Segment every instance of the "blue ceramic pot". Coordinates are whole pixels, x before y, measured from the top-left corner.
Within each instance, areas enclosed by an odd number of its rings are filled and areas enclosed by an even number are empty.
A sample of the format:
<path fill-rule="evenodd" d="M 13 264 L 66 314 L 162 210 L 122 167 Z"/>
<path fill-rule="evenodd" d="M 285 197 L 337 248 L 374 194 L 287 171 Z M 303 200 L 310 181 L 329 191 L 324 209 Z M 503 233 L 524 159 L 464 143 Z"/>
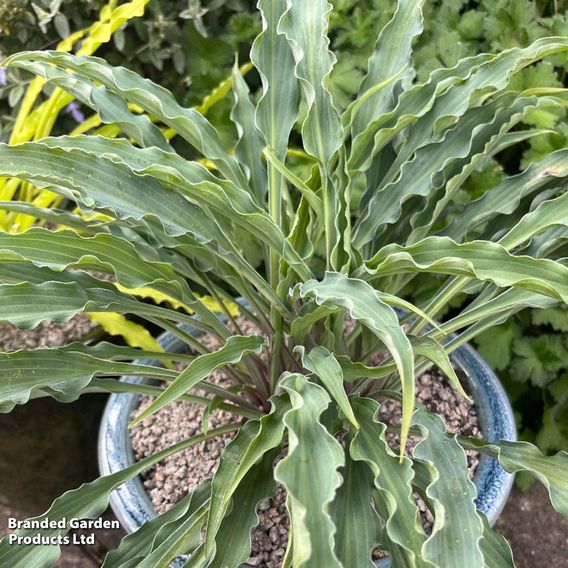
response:
<path fill-rule="evenodd" d="M 516 441 L 516 430 L 511 407 L 503 388 L 494 373 L 477 352 L 467 344 L 456 350 L 451 357 L 454 364 L 465 372 L 469 385 L 469 391 L 475 400 L 479 426 L 485 440 L 491 442 L 501 440 Z M 103 415 L 99 436 L 99 465 L 102 475 L 108 475 L 134 464 L 134 456 L 127 427 L 133 412 L 138 406 L 139 395 L 115 394 L 110 397 Z M 491 525 L 495 522 L 504 507 L 513 483 L 513 477 L 502 469 L 493 457 L 481 456 L 474 478 L 478 496 L 476 502 L 478 509 L 486 515 Z M 111 493 L 110 503 L 115 514 L 127 532 L 132 532 L 157 515 L 139 477 L 125 483 Z M 171 334 L 166 332 L 158 339 L 165 351 L 180 352 L 186 349 L 187 345 Z M 386 568 L 391 564 L 387 558 L 377 562 L 378 568 Z M 182 568 L 184 561 L 180 558 L 172 563 L 171 568 Z M 136 377 L 123 377 L 124 381 L 140 383 L 144 380 Z M 143 364 L 150 361 L 138 361 Z"/>

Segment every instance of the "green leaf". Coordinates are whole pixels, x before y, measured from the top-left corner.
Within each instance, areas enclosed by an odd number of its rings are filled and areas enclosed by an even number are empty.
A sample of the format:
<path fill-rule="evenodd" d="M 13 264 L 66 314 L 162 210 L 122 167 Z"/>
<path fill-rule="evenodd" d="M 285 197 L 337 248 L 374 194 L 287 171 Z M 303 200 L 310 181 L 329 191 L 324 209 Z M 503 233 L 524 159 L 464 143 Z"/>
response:
<path fill-rule="evenodd" d="M 507 323 L 493 328 L 480 335 L 476 339 L 477 347 L 480 354 L 494 370 L 504 370 L 509 364 L 511 360 L 513 340 L 520 334 L 517 325 L 513 320 L 509 320 Z M 542 310 L 537 310 L 533 313 L 537 314 Z"/>
<path fill-rule="evenodd" d="M 385 177 L 369 201 L 364 213 L 357 222 L 353 238 L 356 245 L 360 247 L 369 242 L 384 225 L 397 222 L 401 214 L 403 204 L 412 196 L 427 197 L 435 189 L 443 185 L 444 180 L 458 174 L 474 155 L 483 152 L 486 144 L 520 120 L 524 113 L 541 103 L 537 97 L 518 97 L 509 93 L 488 104 L 472 109 L 464 114 L 453 129 L 447 130 L 441 140 L 426 144 L 417 150 L 409 161 L 391 166 Z M 426 221 L 431 220 L 433 215 L 426 215 Z"/>
<path fill-rule="evenodd" d="M 323 205 L 320 197 L 298 177 L 280 161 L 276 157 L 274 153 L 270 148 L 266 148 L 263 153 L 269 163 L 281 174 L 301 192 L 302 196 L 309 204 L 317 215 L 323 215 Z"/>
<path fill-rule="evenodd" d="M 565 308 L 558 308 L 554 309 L 545 309 L 531 312 L 532 323 L 536 325 L 550 325 L 554 330 L 562 332 L 568 332 L 568 310 Z"/>
<path fill-rule="evenodd" d="M 343 483 L 339 488 L 331 505 L 330 511 L 331 517 L 336 527 L 335 542 L 335 553 L 343 567 L 374 568 L 375 566 L 371 559 L 372 552 L 379 539 L 379 518 L 372 504 L 373 477 L 368 467 L 363 463 L 346 456 L 346 466 L 340 470 L 343 478 Z"/>
<path fill-rule="evenodd" d="M 115 124 L 127 135 L 143 147 L 155 146 L 167 151 L 173 151 L 160 131 L 150 120 L 147 115 L 138 115 L 130 111 L 125 101 L 119 96 L 100 86 L 96 86 L 90 81 L 75 75 L 71 75 L 63 69 L 47 65 L 43 62 L 20 60 L 13 63 L 13 67 L 23 69 L 41 77 L 49 83 L 58 87 L 69 93 L 75 98 L 98 113 L 102 122 L 108 124 Z"/>
<path fill-rule="evenodd" d="M 345 416 L 355 428 L 359 427 L 352 410 L 346 393 L 343 384 L 343 375 L 341 367 L 334 355 L 323 346 L 314 347 L 307 355 L 302 345 L 295 348 L 300 352 L 302 360 L 302 365 L 317 376 L 338 405 Z"/>
<path fill-rule="evenodd" d="M 301 344 L 315 323 L 339 311 L 340 307 L 325 305 L 319 305 L 315 302 L 311 301 L 304 304 L 294 319 L 291 326 L 290 333 L 297 344 Z"/>
<path fill-rule="evenodd" d="M 212 224 L 224 217 L 227 221 L 218 224 L 227 227 L 231 221 L 247 230 L 247 237 L 256 237 L 259 242 L 265 242 L 279 253 L 294 267 L 298 265 L 304 266 L 300 273 L 304 277 L 308 277 L 309 271 L 286 240 L 281 230 L 264 210 L 257 206 L 249 193 L 231 183 L 213 176 L 205 167 L 196 162 L 189 161 L 176 154 L 165 152 L 157 148 L 138 149 L 122 139 L 113 140 L 92 136 L 45 138 L 42 143 L 54 148 L 83 150 L 96 157 L 102 154 L 113 162 L 123 164 L 137 176 L 142 175 L 151 176 L 163 186 L 184 194 L 199 210 L 204 218 Z"/>
<path fill-rule="evenodd" d="M 568 227 L 568 193 L 565 193 L 556 198 L 542 202 L 534 209 L 522 217 L 518 223 L 507 232 L 499 241 L 500 244 L 509 250 L 518 246 L 528 241 L 533 237 L 552 227 Z"/>
<path fill-rule="evenodd" d="M 238 363 L 248 353 L 259 353 L 266 345 L 266 338 L 257 335 L 247 336 L 236 335 L 228 337 L 226 343 L 217 351 L 196 357 L 164 391 L 161 395 L 156 398 L 129 426 L 133 427 L 168 404 L 176 400 L 206 378 L 216 369 L 232 364 Z"/>
<path fill-rule="evenodd" d="M 333 6 L 325 0 L 312 0 L 308 3 L 303 3 L 298 0 L 288 0 L 287 8 L 279 23 L 278 31 L 285 35 L 290 44 L 296 63 L 294 72 L 300 83 L 307 106 L 307 113 L 302 126 L 302 138 L 304 147 L 307 152 L 318 159 L 324 170 L 328 170 L 330 160 L 342 143 L 342 131 L 339 113 L 334 106 L 328 87 L 329 76 L 336 61 L 334 54 L 329 50 L 329 41 L 327 37 L 328 15 Z"/>
<path fill-rule="evenodd" d="M 52 278 L 48 270 L 28 266 L 22 271 L 19 266 L 16 273 L 12 277 L 18 283 L 12 284 L 0 284 L 0 321 L 7 321 L 23 329 L 32 329 L 42 321 L 49 320 L 59 323 L 66 321 L 81 312 L 101 312 L 105 311 L 136 314 L 145 317 L 163 318 L 172 321 L 193 324 L 199 329 L 211 329 L 195 318 L 174 310 L 141 302 L 117 290 L 112 284 L 99 280 L 81 272 L 69 273 L 54 273 Z M 29 283 L 27 275 L 34 272 L 39 284 Z M 2 281 L 10 281 L 3 278 Z"/>
<path fill-rule="evenodd" d="M 385 524 L 384 536 L 389 540 L 384 544 L 397 563 L 396 566 L 415 567 L 433 567 L 431 563 L 424 560 L 421 551 L 426 538 L 420 521 L 419 512 L 412 495 L 412 483 L 414 475 L 409 458 L 403 457 L 402 461 L 398 460 L 386 442 L 384 437 L 386 426 L 377 420 L 379 405 L 375 400 L 350 397 L 351 403 L 358 421 L 361 427 L 350 444 L 349 451 L 353 460 L 365 463 L 374 477 L 374 483 L 380 494 L 376 502 L 379 514 Z"/>
<path fill-rule="evenodd" d="M 163 391 L 162 387 L 133 383 L 125 382 L 114 379 L 94 378 L 82 393 L 131 393 L 155 397 L 160 395 Z M 257 419 L 262 416 L 261 412 L 238 406 L 234 404 L 222 402 L 217 402 L 216 408 L 241 416 L 251 419 Z M 211 404 L 211 397 L 186 394 L 179 398 L 179 400 L 186 401 L 194 404 L 201 405 L 206 408 Z M 208 390 L 215 395 L 219 392 L 217 388 L 208 389 L 208 385 L 204 385 L 204 390 Z M 174 377 L 168 377 L 171 381 Z"/>
<path fill-rule="evenodd" d="M 51 507 L 44 515 L 33 518 L 38 521 L 54 521 L 66 520 L 66 525 L 64 529 L 29 529 L 17 531 L 18 535 L 33 537 L 39 533 L 45 536 L 54 537 L 65 535 L 70 529 L 69 522 L 71 518 L 86 519 L 96 519 L 108 508 L 110 493 L 118 486 L 167 457 L 206 440 L 229 432 L 235 429 L 237 425 L 228 425 L 213 430 L 207 435 L 199 435 L 175 444 L 124 469 L 113 474 L 101 477 L 92 482 L 81 485 L 78 489 L 69 491 L 56 499 Z M 28 568 L 32 566 L 51 566 L 58 560 L 60 553 L 59 545 L 50 546 L 9 544 L 6 536 L 0 543 L 0 565 L 12 568 Z"/>
<path fill-rule="evenodd" d="M 505 321 L 511 314 L 515 313 L 525 307 L 539 308 L 539 309 L 557 306 L 559 302 L 539 294 L 520 289 L 515 289 L 509 288 L 494 298 L 483 302 L 478 305 L 472 305 L 468 307 L 455 317 L 442 324 L 442 329 L 448 334 L 473 324 L 495 317 L 491 326 L 499 325 Z M 439 339 L 441 334 L 434 332 L 429 333 Z"/>
<path fill-rule="evenodd" d="M 82 217 L 54 207 L 48 208 L 41 208 L 25 202 L 13 200 L 14 201 L 0 201 L 0 210 L 21 213 L 43 221 L 49 222 L 60 227 L 67 227 L 75 229 L 84 234 L 95 234 L 99 231 L 104 231 L 109 222 L 104 222 L 97 219 L 86 219 Z"/>
<path fill-rule="evenodd" d="M 200 536 L 207 514 L 207 506 L 210 494 L 209 489 L 206 485 L 206 490 L 201 500 L 203 504 L 184 517 L 176 526 L 168 526 L 169 532 L 164 540 L 141 561 L 137 568 L 168 568 L 173 560 L 180 555 L 193 551 L 199 544 Z"/>
<path fill-rule="evenodd" d="M 190 233 L 203 245 L 218 239 L 226 245 L 227 240 L 216 225 L 204 223 L 202 213 L 178 193 L 164 190 L 157 182 L 149 177 L 134 176 L 126 167 L 102 156 L 96 156 L 69 149 L 51 148 L 39 142 L 15 145 L 0 145 L 0 173 L 29 180 L 39 186 L 45 185 L 67 197 L 71 197 L 82 204 L 87 211 L 93 205 L 123 220 L 146 221 L 159 234 L 160 225 L 169 236 L 176 237 Z"/>
<path fill-rule="evenodd" d="M 310 566 L 315 562 L 319 565 L 331 568 L 341 568 L 341 564 L 334 553 L 334 535 L 336 531 L 329 513 L 330 505 L 341 482 L 341 477 L 337 471 L 344 463 L 344 456 L 340 445 L 320 422 L 321 415 L 331 402 L 325 390 L 309 381 L 305 376 L 298 374 L 287 374 L 278 383 L 290 396 L 292 408 L 285 413 L 283 420 L 289 435 L 288 455 L 279 462 L 275 469 L 275 479 L 283 485 L 288 493 L 287 504 L 291 520 L 291 530 L 293 541 L 292 560 L 295 568 Z"/>
<path fill-rule="evenodd" d="M 433 509 L 435 519 L 432 532 L 422 547 L 423 557 L 435 565 L 464 566 L 464 568 L 478 568 L 484 560 L 480 548 L 480 541 L 483 535 L 483 523 L 476 510 L 475 504 L 476 490 L 474 484 L 468 477 L 466 454 L 454 438 L 446 435 L 445 424 L 439 416 L 422 410 L 416 410 L 413 417 L 413 424 L 418 425 L 424 435 L 413 451 L 414 457 L 422 461 L 430 471 L 431 483 L 424 489 Z"/>
<path fill-rule="evenodd" d="M 478 512 L 483 522 L 483 536 L 480 542 L 480 548 L 483 554 L 485 568 L 515 568 L 511 547 L 505 538 L 490 527 L 486 517 L 483 513 Z"/>
<path fill-rule="evenodd" d="M 568 47 L 568 39 L 560 37 L 539 39 L 529 46 L 524 48 L 517 47 L 504 51 L 497 55 L 484 54 L 460 60 L 453 69 L 435 69 L 426 83 L 417 85 L 404 93 L 400 98 L 396 108 L 391 112 L 383 115 L 369 125 L 353 148 L 349 165 L 350 169 L 365 171 L 369 166 L 374 155 L 399 132 L 408 125 L 417 123 L 421 126 L 414 126 L 410 137 L 398 158 L 400 164 L 411 156 L 414 151 L 424 143 L 432 141 L 432 133 L 442 124 L 447 124 L 463 114 L 472 104 L 481 99 L 489 93 L 496 92 L 504 89 L 515 72 L 546 56 L 565 51 Z"/>
<path fill-rule="evenodd" d="M 477 56 L 464 59 L 451 69 L 437 69 L 432 72 L 427 82 L 418 84 L 401 94 L 395 109 L 382 115 L 367 125 L 366 129 L 359 134 L 353 142 L 348 164 L 349 170 L 364 171 L 369 169 L 374 157 L 382 149 L 402 130 L 427 114 L 432 108 L 437 98 L 452 86 L 471 77 L 480 66 L 492 60 L 493 56 L 482 54 Z"/>
<path fill-rule="evenodd" d="M 299 89 L 297 80 L 294 74 L 295 62 L 290 46 L 284 35 L 278 32 L 278 23 L 286 8 L 286 0 L 259 0 L 258 7 L 262 17 L 262 31 L 255 40 L 250 53 L 251 60 L 259 72 L 262 82 L 262 95 L 258 103 L 256 113 L 256 122 L 260 131 L 264 137 L 265 144 L 274 150 L 276 156 L 281 162 L 285 159 L 289 136 L 298 115 Z"/>
<path fill-rule="evenodd" d="M 396 12 L 388 24 L 381 30 L 372 55 L 369 60 L 367 74 L 359 90 L 363 94 L 373 87 L 392 77 L 411 62 L 412 47 L 413 39 L 421 34 L 423 25 L 422 10 L 423 0 L 398 0 Z M 395 90 L 397 86 L 405 77 L 399 77 L 397 81 L 391 83 L 370 98 L 360 110 L 353 123 L 353 137 L 364 130 L 371 122 L 392 109 L 395 103 Z M 413 75 L 411 71 L 405 75 Z"/>
<path fill-rule="evenodd" d="M 347 309 L 350 316 L 354 319 L 358 320 L 375 334 L 385 345 L 393 357 L 399 372 L 403 396 L 403 411 L 401 435 L 401 457 L 406 442 L 412 413 L 414 406 L 414 376 L 413 372 L 414 360 L 412 346 L 400 324 L 394 310 L 380 300 L 378 293 L 369 285 L 361 280 L 346 277 L 337 273 L 327 272 L 322 282 L 311 280 L 299 286 L 299 293 L 301 297 L 313 297 L 317 304 L 329 304 Z"/>
<path fill-rule="evenodd" d="M 548 188 L 561 186 L 565 183 L 564 179 L 568 176 L 568 150 L 559 150 L 548 155 L 539 162 L 531 164 L 525 171 L 515 176 L 507 177 L 499 184 L 485 193 L 482 197 L 465 206 L 458 216 L 447 228 L 443 230 L 442 234 L 458 239 L 470 233 L 476 228 L 499 215 L 510 215 L 518 208 L 523 198 L 537 191 L 543 191 Z"/>
<path fill-rule="evenodd" d="M 0 260 L 24 260 L 32 262 L 35 266 L 51 268 L 53 270 L 63 270 L 69 268 L 81 268 L 87 270 L 101 271 L 115 276 L 118 282 L 127 288 L 135 288 L 154 285 L 157 289 L 167 290 L 184 304 L 191 305 L 198 303 L 198 299 L 191 293 L 186 281 L 178 276 L 170 265 L 143 257 L 127 239 L 113 235 L 100 233 L 91 238 L 82 237 L 75 232 L 66 230 L 53 232 L 42 228 L 34 228 L 20 234 L 0 233 Z"/>
<path fill-rule="evenodd" d="M 11 146 L 0 144 L 0 175 L 14 176 L 31 181 L 38 187 L 47 186 L 66 197 L 74 199 L 86 210 L 96 206 L 99 211 L 108 213 L 120 219 L 137 222 L 150 227 L 156 238 L 166 241 L 168 236 L 175 238 L 191 236 L 195 239 L 195 245 L 206 247 L 209 255 L 230 263 L 246 277 L 253 281 L 260 292 L 271 297 L 276 304 L 282 307 L 267 282 L 250 266 L 216 222 L 210 218 L 204 218 L 202 211 L 177 192 L 165 191 L 159 183 L 147 176 L 136 176 L 123 165 L 114 162 L 107 157 L 91 155 L 81 151 L 70 149 L 50 148 L 39 142 Z"/>
<path fill-rule="evenodd" d="M 416 355 L 422 356 L 433 363 L 445 374 L 459 394 L 465 399 L 472 402 L 470 398 L 465 392 L 457 375 L 452 365 L 448 355 L 443 346 L 434 339 L 425 335 L 424 337 L 411 338 L 412 347 Z"/>
<path fill-rule="evenodd" d="M 422 117 L 417 120 L 402 151 L 396 158 L 399 165 L 410 157 L 422 145 L 440 137 L 445 127 L 452 124 L 470 108 L 475 106 L 490 94 L 498 93 L 506 88 L 512 76 L 521 69 L 530 65 L 542 58 L 555 53 L 562 53 L 568 49 L 568 37 L 545 37 L 537 40 L 527 47 L 510 49 L 493 56 L 490 60 L 479 65 L 465 81 L 456 82 L 437 98 L 431 110 Z"/>
<path fill-rule="evenodd" d="M 568 519 L 568 487 L 566 483 L 568 476 L 568 452 L 561 451 L 551 456 L 545 456 L 533 445 L 526 442 L 515 442 L 503 441 L 492 443 L 485 442 L 481 440 L 459 436 L 458 441 L 466 449 L 471 449 L 498 459 L 499 463 L 507 472 L 512 473 L 526 471 L 538 480 L 547 488 L 551 502 L 555 510 L 563 516 Z"/>
<path fill-rule="evenodd" d="M 256 202 L 261 208 L 265 204 L 267 193 L 267 182 L 266 171 L 262 162 L 262 154 L 264 147 L 262 136 L 255 122 L 256 109 L 251 101 L 248 87 L 236 63 L 232 75 L 234 102 L 231 114 L 231 118 L 237 129 L 240 138 L 235 147 L 235 155 L 246 168 L 250 183 L 256 198 Z"/>
<path fill-rule="evenodd" d="M 514 358 L 510 366 L 512 378 L 517 381 L 530 381 L 534 385 L 542 388 L 557 377 L 562 369 L 566 367 L 566 362 L 568 355 L 568 349 L 562 336 L 558 335 L 541 335 L 537 337 L 520 337 L 516 339 L 513 345 Z"/>
<path fill-rule="evenodd" d="M 364 269 L 374 276 L 385 276 L 420 271 L 470 277 L 480 280 L 492 282 L 499 287 L 515 287 L 536 292 L 564 302 L 568 301 L 568 268 L 556 262 L 546 259 L 536 259 L 526 256 L 514 256 L 499 244 L 487 241 L 475 241 L 459 244 L 446 237 L 428 237 L 413 245 L 405 247 L 395 244 L 385 246 L 366 264 Z"/>
<path fill-rule="evenodd" d="M 233 507 L 229 514 L 223 519 L 217 535 L 215 554 L 207 568 L 223 568 L 242 565 L 249 558 L 251 551 L 251 531 L 260 522 L 256 510 L 261 500 L 274 496 L 275 486 L 273 475 L 274 461 L 277 456 L 277 450 L 265 454 L 259 464 L 254 465 L 241 482 L 234 493 L 232 501 Z"/>
<path fill-rule="evenodd" d="M 10 60 L 3 63 L 7 65 L 21 61 L 36 61 L 70 71 L 85 79 L 98 83 L 127 101 L 143 108 L 148 114 L 156 117 L 190 143 L 203 155 L 214 162 L 227 177 L 243 189 L 247 187 L 247 180 L 234 157 L 228 155 L 222 147 L 217 133 L 208 121 L 196 110 L 185 108 L 178 104 L 169 91 L 123 67 L 112 67 L 101 58 L 82 56 L 80 57 L 57 51 L 38 51 L 36 52 L 24 52 L 13 56 Z"/>
<path fill-rule="evenodd" d="M 134 568 L 153 551 L 157 549 L 168 537 L 172 533 L 199 509 L 208 502 L 210 494 L 210 482 L 207 480 L 167 511 L 143 524 L 137 531 L 126 536 L 115 550 L 110 551 L 107 555 L 101 568 Z"/>
<path fill-rule="evenodd" d="M 207 531 L 204 546 L 204 555 L 209 558 L 215 552 L 217 536 L 234 494 L 248 473 L 262 457 L 281 444 L 285 428 L 283 417 L 290 407 L 289 401 L 283 395 L 271 398 L 272 409 L 270 413 L 265 415 L 259 420 L 246 422 L 235 437 L 227 446 L 222 454 L 219 466 L 213 477 L 212 486 L 212 498 L 207 525 Z"/>
<path fill-rule="evenodd" d="M 176 372 L 148 365 L 138 365 L 113 361 L 78 352 L 74 352 L 64 349 L 37 349 L 28 351 L 24 350 L 7 353 L 0 353 L 0 412 L 10 412 L 16 404 L 25 404 L 36 391 L 42 391 L 62 402 L 70 402 L 77 399 L 83 390 L 87 388 L 94 377 L 132 375 L 170 380 L 177 376 Z"/>

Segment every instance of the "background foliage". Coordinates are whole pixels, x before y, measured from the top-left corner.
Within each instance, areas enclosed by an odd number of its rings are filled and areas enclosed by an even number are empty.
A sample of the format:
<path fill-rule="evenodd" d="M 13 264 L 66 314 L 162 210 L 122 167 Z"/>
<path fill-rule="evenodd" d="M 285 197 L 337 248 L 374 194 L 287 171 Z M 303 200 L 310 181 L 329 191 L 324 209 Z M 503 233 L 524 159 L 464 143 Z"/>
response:
<path fill-rule="evenodd" d="M 112 64 L 123 64 L 165 85 L 185 105 L 196 104 L 228 75 L 237 52 L 243 60 L 260 25 L 251 0 L 189 0 L 183 3 L 173 0 L 151 0 L 145 16 L 116 33 L 113 43 L 99 52 Z M 479 337 L 479 350 L 504 381 L 514 402 L 522 437 L 534 441 L 544 450 L 568 449 L 568 315 L 565 310 L 558 309 L 542 312 L 526 311 Z M 460 58 L 483 51 L 496 51 L 515 46 L 525 46 L 539 37 L 568 34 L 568 0 L 435 0 L 425 5 L 425 32 L 419 40 L 416 51 L 416 62 L 420 78 L 424 78 L 434 67 L 454 65 Z M 93 21 L 104 4 L 105 0 L 85 0 L 79 3 L 72 0 L 6 0 L 0 8 L 0 58 L 20 50 L 53 47 L 61 38 Z M 332 89 L 337 100 L 346 104 L 364 71 L 377 31 L 388 21 L 394 10 L 394 0 L 331 0 L 335 8 L 331 22 L 332 44 L 341 58 L 333 73 Z M 483 164 L 467 183 L 462 199 L 477 197 L 499 182 L 506 173 L 511 174 L 568 143 L 568 123 L 564 112 L 535 111 L 527 119 L 527 125 L 549 131 L 526 141 L 522 156 L 505 152 Z M 548 59 L 519 72 L 510 87 L 518 89 L 536 86 L 567 86 L 568 60 L 563 56 Z M 11 71 L 7 77 L 0 76 L 0 139 L 5 139 L 28 78 L 17 71 Z M 229 100 L 216 104 L 208 117 L 218 128 L 228 124 Z M 77 117 L 70 113 L 63 116 L 58 126 L 63 133 L 71 130 Z M 421 289 L 415 288 L 408 293 L 420 297 Z M 433 283 L 421 282 L 427 288 Z"/>

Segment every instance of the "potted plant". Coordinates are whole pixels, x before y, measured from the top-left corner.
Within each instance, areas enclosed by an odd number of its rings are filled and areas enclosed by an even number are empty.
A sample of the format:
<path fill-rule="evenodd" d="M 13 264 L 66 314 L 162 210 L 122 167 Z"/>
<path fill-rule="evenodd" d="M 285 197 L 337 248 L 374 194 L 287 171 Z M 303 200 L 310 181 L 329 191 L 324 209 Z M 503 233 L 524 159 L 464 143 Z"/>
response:
<path fill-rule="evenodd" d="M 242 420 L 213 428 L 63 495 L 42 518 L 55 523 L 41 530 L 42 542 L 27 542 L 37 529 L 23 529 L 0 545 L 0 566 L 48 566 L 55 562 L 70 519 L 99 517 L 115 488 L 175 452 L 223 434 L 234 433 L 213 476 L 170 510 L 126 538 L 104 566 L 165 566 L 178 555 L 189 554 L 186 566 L 236 566 L 247 560 L 259 502 L 272 494 L 276 480 L 286 491 L 291 524 L 284 566 L 369 567 L 376 546 L 386 550 L 397 566 L 512 566 L 510 549 L 475 506 L 476 489 L 468 477 L 464 449 L 494 457 L 508 473 L 526 469 L 547 486 L 554 508 L 568 516 L 567 453 L 545 457 L 531 444 L 448 435 L 440 418 L 415 403 L 415 379 L 434 362 L 464 395 L 448 355 L 479 333 L 526 306 L 550 307 L 568 300 L 568 269 L 562 260 L 568 210 L 559 151 L 470 204 L 457 199 L 462 184 L 483 160 L 524 138 L 514 127 L 530 112 L 564 104 L 562 89 L 504 92 L 514 72 L 548 55 L 568 51 L 568 38 L 544 38 L 527 47 L 463 59 L 452 69 L 437 69 L 424 84 L 412 82 L 412 40 L 421 30 L 421 2 L 400 1 L 393 19 L 381 32 L 358 98 L 341 113 L 326 88 L 335 60 L 325 35 L 331 6 L 325 1 L 259 0 L 264 26 L 250 53 L 263 85 L 260 99 L 254 102 L 242 77 L 235 71 L 233 120 L 238 135 L 233 152 L 225 150 L 214 127 L 194 109 L 180 107 L 169 92 L 123 68 L 113 68 L 103 60 L 54 52 L 21 53 L 5 63 L 35 73 L 120 125 L 130 140 L 86 136 L 47 138 L 14 146 L 0 145 L 0 175 L 20 177 L 112 219 L 90 222 L 73 217 L 74 232 L 39 229 L 2 237 L 1 255 L 14 283 L 0 284 L 0 318 L 26 328 L 44 319 L 62 321 L 81 311 L 132 313 L 167 330 L 189 347 L 192 353 L 154 352 L 103 343 L 0 354 L 0 409 L 7 411 L 39 392 L 67 402 L 92 391 L 146 393 L 156 398 L 133 422 L 137 423 L 182 398 L 231 411 Z M 420 272 L 447 276 L 428 302 L 416 307 L 403 297 L 403 287 Z M 186 307 L 186 311 L 144 303 L 124 290 L 148 286 Z M 381 403 L 390 398 L 402 400 L 401 426 L 383 424 L 379 418 Z M 458 293 L 469 294 L 470 303 L 441 324 L 434 321 Z M 238 296 L 246 300 L 239 311 L 257 330 L 247 336 L 228 307 Z M 417 491 L 434 517 L 431 531 L 424 531 L 413 494 Z M 174 151 L 158 125 L 172 129 L 194 149 Z M 208 292 L 226 312 L 226 320 L 217 317 L 197 294 Z M 167 387 L 116 381 L 120 374 L 159 380 Z M 209 374 L 222 367 L 232 382 L 224 387 L 207 380 Z M 220 346 L 212 350 L 186 326 L 216 338 Z M 386 434 L 398 434 L 398 449 L 390 448 Z M 414 450 L 406 450 L 410 433 L 420 439 Z M 181 373 L 167 365 L 174 361 L 189 363 Z M 97 278 L 87 271 L 110 274 L 115 282 Z M 299 156 L 302 167 L 294 167 L 288 155 Z M 153 120 L 130 110 L 140 106 Z M 194 395 L 196 386 L 213 396 Z M 301 137 L 292 131 L 300 119 Z"/>

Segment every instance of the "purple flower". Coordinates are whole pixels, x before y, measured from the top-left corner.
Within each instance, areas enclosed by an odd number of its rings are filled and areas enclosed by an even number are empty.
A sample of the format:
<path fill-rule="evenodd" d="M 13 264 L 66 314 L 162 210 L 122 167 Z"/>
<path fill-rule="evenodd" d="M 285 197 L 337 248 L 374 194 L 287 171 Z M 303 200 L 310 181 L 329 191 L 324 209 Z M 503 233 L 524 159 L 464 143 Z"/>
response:
<path fill-rule="evenodd" d="M 2 86 L 6 86 L 8 82 L 7 81 L 7 72 L 5 68 L 1 67 L 0 68 L 0 87 Z"/>
<path fill-rule="evenodd" d="M 81 123 L 85 121 L 85 117 L 83 113 L 82 113 L 80 109 L 80 105 L 76 102 L 72 102 L 65 107 L 64 112 L 70 114 L 77 123 Z"/>

